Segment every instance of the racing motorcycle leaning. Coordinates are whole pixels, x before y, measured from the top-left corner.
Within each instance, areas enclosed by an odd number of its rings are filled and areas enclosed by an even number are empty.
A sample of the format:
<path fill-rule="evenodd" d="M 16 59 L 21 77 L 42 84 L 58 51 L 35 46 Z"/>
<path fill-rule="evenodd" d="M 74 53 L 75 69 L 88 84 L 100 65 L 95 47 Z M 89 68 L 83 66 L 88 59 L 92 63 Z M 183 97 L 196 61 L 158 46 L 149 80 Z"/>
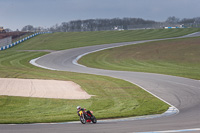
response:
<path fill-rule="evenodd" d="M 81 123 L 84 124 L 87 122 L 90 123 L 90 122 L 95 123 L 97 123 L 97 121 L 95 117 L 96 116 L 94 116 L 92 111 L 84 111 L 80 110 L 79 113 Z"/>

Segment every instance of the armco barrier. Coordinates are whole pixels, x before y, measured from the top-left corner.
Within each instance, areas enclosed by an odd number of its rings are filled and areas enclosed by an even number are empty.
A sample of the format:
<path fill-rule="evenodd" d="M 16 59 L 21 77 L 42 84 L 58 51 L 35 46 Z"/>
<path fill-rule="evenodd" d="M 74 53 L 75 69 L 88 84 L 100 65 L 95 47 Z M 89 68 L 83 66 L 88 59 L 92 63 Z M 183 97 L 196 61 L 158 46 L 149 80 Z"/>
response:
<path fill-rule="evenodd" d="M 22 42 L 26 41 L 27 40 L 40 34 L 53 33 L 51 32 L 37 32 L 39 33 L 35 33 L 29 36 L 22 39 L 11 44 L 5 46 L 1 46 L 0 51 L 5 50 L 14 46 L 21 43 Z"/>

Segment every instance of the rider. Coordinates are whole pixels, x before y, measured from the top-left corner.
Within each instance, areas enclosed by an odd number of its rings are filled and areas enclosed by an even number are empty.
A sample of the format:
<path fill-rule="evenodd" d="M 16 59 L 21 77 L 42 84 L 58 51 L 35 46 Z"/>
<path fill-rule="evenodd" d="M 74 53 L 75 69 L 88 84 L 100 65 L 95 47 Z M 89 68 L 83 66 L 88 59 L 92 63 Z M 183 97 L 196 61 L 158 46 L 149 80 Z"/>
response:
<path fill-rule="evenodd" d="M 79 111 L 81 111 L 85 112 L 86 109 L 84 108 L 79 107 L 81 106 L 77 106 L 77 112 L 78 116 L 80 116 Z M 92 114 L 88 109 L 87 114 L 90 114 L 92 117 Z"/>
<path fill-rule="evenodd" d="M 77 106 L 77 112 L 78 116 L 80 116 L 79 111 L 83 111 L 83 112 L 87 109 L 83 108 L 79 107 L 81 106 Z"/>

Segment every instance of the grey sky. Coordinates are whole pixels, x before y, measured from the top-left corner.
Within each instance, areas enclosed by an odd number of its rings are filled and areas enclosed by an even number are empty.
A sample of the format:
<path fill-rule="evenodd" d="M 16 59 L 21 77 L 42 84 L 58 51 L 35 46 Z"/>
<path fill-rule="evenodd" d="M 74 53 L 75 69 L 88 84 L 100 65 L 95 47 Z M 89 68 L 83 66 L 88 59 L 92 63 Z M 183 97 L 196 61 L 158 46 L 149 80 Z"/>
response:
<path fill-rule="evenodd" d="M 14 30 L 19 29 L 20 31 L 22 27 L 29 24 L 35 27 L 41 26 L 48 27 L 52 26 L 56 24 L 60 24 L 63 22 L 67 22 L 71 20 L 84 19 L 107 18 L 113 18 L 120 17 L 118 18 L 129 17 L 140 18 L 153 20 L 160 21 L 164 21 L 170 16 L 175 16 L 179 18 L 187 18 L 200 17 L 199 12 L 200 14 L 200 0 L 0 0 L 0 26 Z"/>

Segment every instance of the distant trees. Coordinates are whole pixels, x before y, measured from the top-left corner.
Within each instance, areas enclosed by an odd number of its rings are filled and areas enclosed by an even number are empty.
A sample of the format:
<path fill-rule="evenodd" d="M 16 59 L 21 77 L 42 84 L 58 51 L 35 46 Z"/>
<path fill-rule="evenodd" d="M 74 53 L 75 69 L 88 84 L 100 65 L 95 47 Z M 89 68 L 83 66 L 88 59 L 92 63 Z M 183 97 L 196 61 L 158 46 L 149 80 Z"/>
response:
<path fill-rule="evenodd" d="M 31 25 L 28 25 L 24 26 L 21 30 L 21 31 L 26 32 L 38 32 L 46 30 L 42 27 L 34 27 Z"/>
<path fill-rule="evenodd" d="M 143 28 L 145 24 L 146 25 L 155 25 L 157 22 L 150 20 L 146 20 L 139 18 L 124 18 L 122 19 L 118 18 L 115 18 L 111 19 L 94 19 L 80 20 L 76 20 L 68 22 L 64 22 L 60 25 L 56 25 L 50 28 L 51 31 L 64 32 L 82 31 L 94 31 L 111 30 L 117 30 L 122 29 L 126 30 L 132 28 L 134 28 L 134 26 L 138 28 Z"/>
<path fill-rule="evenodd" d="M 200 17 L 192 18 L 186 18 L 180 19 L 174 16 L 170 17 L 168 17 L 166 21 L 165 22 L 165 23 L 170 24 L 184 24 L 185 26 L 194 27 L 200 27 Z"/>
<path fill-rule="evenodd" d="M 174 16 L 170 17 L 169 16 L 165 22 L 168 23 L 175 24 L 179 23 L 180 19 Z"/>
<path fill-rule="evenodd" d="M 21 31 L 26 31 L 27 32 L 35 30 L 33 29 L 35 28 L 31 25 L 26 25 L 28 26 L 24 26 Z"/>
<path fill-rule="evenodd" d="M 8 32 L 12 32 L 12 30 L 8 28 L 6 28 L 5 31 Z"/>
<path fill-rule="evenodd" d="M 158 22 L 151 20 L 145 20 L 141 18 L 125 18 L 101 19 L 95 19 L 79 20 L 75 20 L 67 22 L 63 22 L 59 25 L 60 24 L 57 24 L 51 27 L 46 29 L 42 27 L 34 27 L 31 25 L 24 26 L 21 31 L 30 32 L 48 31 L 57 32 L 70 32 L 89 31 L 95 31 L 114 30 L 122 30 L 141 29 L 150 29 L 161 28 L 171 26 L 178 26 L 183 24 L 184 25 L 187 27 L 200 27 L 200 17 L 192 18 L 186 18 L 180 19 L 174 16 L 170 16 L 163 22 Z"/>

